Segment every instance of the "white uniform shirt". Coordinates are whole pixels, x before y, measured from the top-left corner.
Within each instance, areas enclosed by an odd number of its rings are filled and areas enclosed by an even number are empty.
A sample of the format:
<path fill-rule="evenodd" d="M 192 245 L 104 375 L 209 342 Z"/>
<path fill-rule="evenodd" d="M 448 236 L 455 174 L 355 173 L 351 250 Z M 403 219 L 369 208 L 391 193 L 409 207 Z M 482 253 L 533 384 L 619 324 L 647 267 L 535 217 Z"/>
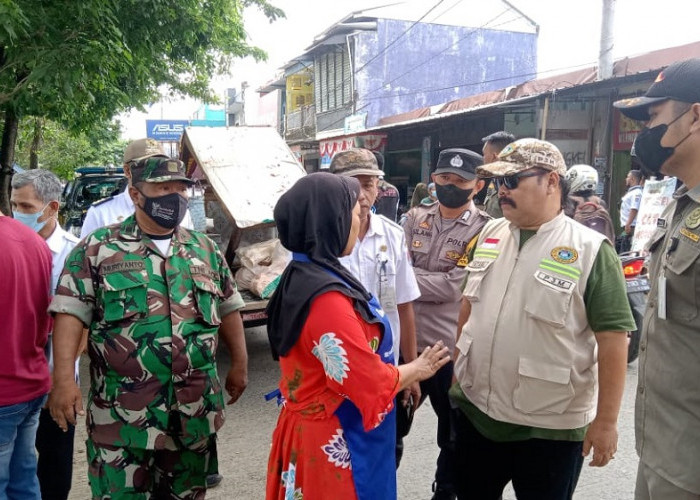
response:
<path fill-rule="evenodd" d="M 403 229 L 399 225 L 380 215 L 371 214 L 369 228 L 363 239 L 357 241 L 350 255 L 339 258 L 340 262 L 378 299 L 387 315 L 392 329 L 393 339 L 393 350 L 398 363 L 400 343 L 400 325 L 397 305 L 411 302 L 419 297 L 420 293 L 409 257 Z"/>
<path fill-rule="evenodd" d="M 56 288 L 61 274 L 63 270 L 66 259 L 78 242 L 78 238 L 62 229 L 58 223 L 53 233 L 45 240 L 51 252 L 52 258 L 51 295 L 55 294 Z M 50 337 L 46 351 L 49 364 L 49 369 L 53 372 L 53 361 L 52 338 Z M 75 367 L 76 380 L 77 380 L 80 361 L 76 360 Z"/>
<path fill-rule="evenodd" d="M 639 211 L 643 190 L 642 186 L 632 186 L 622 198 L 620 210 L 620 224 L 624 229 L 631 210 L 635 209 Z M 636 216 L 630 225 L 635 227 L 636 223 Z"/>
<path fill-rule="evenodd" d="M 134 204 L 127 190 L 126 190 L 102 202 L 98 202 L 89 208 L 81 228 L 80 239 L 84 238 L 95 230 L 105 226 L 121 222 L 134 213 Z M 188 229 L 193 229 L 193 224 L 189 209 L 180 225 Z"/>

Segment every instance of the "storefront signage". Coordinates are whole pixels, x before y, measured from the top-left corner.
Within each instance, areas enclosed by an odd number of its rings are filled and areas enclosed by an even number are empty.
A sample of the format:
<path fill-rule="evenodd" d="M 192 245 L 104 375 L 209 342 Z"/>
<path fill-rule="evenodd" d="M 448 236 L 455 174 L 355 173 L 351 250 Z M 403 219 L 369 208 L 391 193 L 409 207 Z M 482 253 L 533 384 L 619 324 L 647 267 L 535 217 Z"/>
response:
<path fill-rule="evenodd" d="M 159 141 L 179 141 L 186 127 L 189 126 L 189 121 L 185 120 L 146 120 L 147 133 L 147 137 Z"/>

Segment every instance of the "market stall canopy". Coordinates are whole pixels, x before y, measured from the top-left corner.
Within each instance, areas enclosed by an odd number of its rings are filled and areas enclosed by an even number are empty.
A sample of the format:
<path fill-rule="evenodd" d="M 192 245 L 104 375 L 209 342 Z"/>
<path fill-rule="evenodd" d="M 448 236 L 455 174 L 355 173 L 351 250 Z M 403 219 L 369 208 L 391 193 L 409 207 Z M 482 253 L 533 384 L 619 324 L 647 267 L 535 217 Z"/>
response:
<path fill-rule="evenodd" d="M 273 221 L 273 209 L 279 198 L 300 178 L 305 175 L 305 171 L 287 145 L 275 129 L 270 127 L 251 127 L 241 126 L 228 128 L 210 127 L 187 127 L 181 139 L 181 158 L 187 166 L 187 176 L 198 181 L 205 179 L 239 228 L 247 228 Z"/>

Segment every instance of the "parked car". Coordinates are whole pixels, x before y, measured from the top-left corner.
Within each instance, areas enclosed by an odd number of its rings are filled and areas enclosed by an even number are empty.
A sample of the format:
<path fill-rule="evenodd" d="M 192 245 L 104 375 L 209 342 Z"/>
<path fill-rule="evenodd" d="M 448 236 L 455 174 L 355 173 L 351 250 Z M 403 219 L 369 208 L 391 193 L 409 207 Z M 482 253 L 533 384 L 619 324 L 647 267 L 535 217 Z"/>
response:
<path fill-rule="evenodd" d="M 128 180 L 125 176 L 121 167 L 82 167 L 75 170 L 75 178 L 66 184 L 63 191 L 61 206 L 59 212 L 59 221 L 66 230 L 78 236 L 88 208 L 95 202 L 122 192 L 128 186 Z"/>

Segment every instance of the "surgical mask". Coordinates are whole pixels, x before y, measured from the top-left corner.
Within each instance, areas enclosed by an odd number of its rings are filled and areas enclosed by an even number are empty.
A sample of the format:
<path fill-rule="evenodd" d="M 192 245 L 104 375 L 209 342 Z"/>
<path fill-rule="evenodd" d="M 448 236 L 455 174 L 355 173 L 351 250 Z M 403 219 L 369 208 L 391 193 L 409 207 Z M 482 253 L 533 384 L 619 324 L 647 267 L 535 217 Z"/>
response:
<path fill-rule="evenodd" d="M 49 219 L 41 222 L 37 221 L 43 214 L 48 204 L 36 213 L 31 214 L 27 214 L 13 211 L 13 218 L 18 221 L 25 225 L 36 232 L 38 232 L 43 229 Z"/>
<path fill-rule="evenodd" d="M 668 129 L 670 125 L 682 117 L 687 111 L 687 110 L 667 124 L 661 124 L 651 128 L 645 127 L 637 136 L 634 143 L 634 147 L 636 155 L 642 165 L 643 172 L 647 175 L 655 175 L 659 174 L 663 165 L 674 153 L 676 148 L 690 136 L 690 132 L 673 147 L 665 147 L 661 145 L 661 141 Z"/>
<path fill-rule="evenodd" d="M 444 185 L 436 184 L 436 191 L 438 202 L 448 208 L 458 208 L 464 206 L 468 201 L 473 189 L 462 189 L 452 184 L 448 184 Z"/>
<path fill-rule="evenodd" d="M 172 193 L 156 197 L 148 197 L 143 192 L 139 191 L 145 200 L 144 207 L 141 209 L 159 226 L 168 229 L 173 229 L 179 225 L 185 216 L 188 206 L 188 202 L 186 198 L 177 193 Z"/>

